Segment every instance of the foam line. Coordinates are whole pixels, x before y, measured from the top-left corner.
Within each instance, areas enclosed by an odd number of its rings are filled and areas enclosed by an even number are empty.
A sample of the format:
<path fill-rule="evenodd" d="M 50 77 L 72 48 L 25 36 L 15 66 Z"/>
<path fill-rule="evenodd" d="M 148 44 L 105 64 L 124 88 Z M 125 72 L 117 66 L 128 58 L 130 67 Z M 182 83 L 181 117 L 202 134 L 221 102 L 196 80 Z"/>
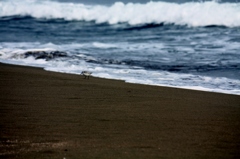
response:
<path fill-rule="evenodd" d="M 168 24 L 185 25 L 193 27 L 204 26 L 210 26 L 215 25 L 219 26 L 236 27 L 240 27 L 240 3 L 218 3 L 217 1 L 199 2 L 190 2 L 181 4 L 164 2 L 149 2 L 145 4 L 129 3 L 125 4 L 121 2 L 117 2 L 111 6 L 97 5 L 91 5 L 67 3 L 63 3 L 51 1 L 23 0 L 25 1 L 11 0 L 0 2 L 0 17 L 17 16 L 30 16 L 35 18 L 58 19 L 58 18 L 66 20 L 93 21 L 97 23 L 107 23 L 112 24 L 123 23 L 127 23 L 131 25 L 158 24 Z"/>

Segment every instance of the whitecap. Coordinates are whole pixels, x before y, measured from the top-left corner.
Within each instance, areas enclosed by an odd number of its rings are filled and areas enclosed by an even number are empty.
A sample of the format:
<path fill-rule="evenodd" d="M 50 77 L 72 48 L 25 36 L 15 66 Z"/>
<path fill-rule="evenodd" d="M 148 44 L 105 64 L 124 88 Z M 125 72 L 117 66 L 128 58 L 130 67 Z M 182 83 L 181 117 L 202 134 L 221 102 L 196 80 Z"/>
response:
<path fill-rule="evenodd" d="M 219 25 L 217 26 L 240 27 L 240 3 L 219 3 L 215 1 L 197 2 L 190 2 L 178 4 L 179 3 L 157 2 L 151 1 L 145 4 L 131 3 L 125 4 L 121 2 L 117 2 L 111 6 L 97 5 L 88 5 L 77 3 L 76 4 L 53 1 L 48 1 L 26 0 L 23 1 L 13 0 L 2 1 L 0 5 L 0 17 L 13 16 L 30 16 L 35 18 L 58 19 L 88 21 L 94 21 L 97 23 L 108 23 L 110 24 L 127 23 L 131 25 L 150 24 L 170 24 L 185 25 L 193 27 Z"/>

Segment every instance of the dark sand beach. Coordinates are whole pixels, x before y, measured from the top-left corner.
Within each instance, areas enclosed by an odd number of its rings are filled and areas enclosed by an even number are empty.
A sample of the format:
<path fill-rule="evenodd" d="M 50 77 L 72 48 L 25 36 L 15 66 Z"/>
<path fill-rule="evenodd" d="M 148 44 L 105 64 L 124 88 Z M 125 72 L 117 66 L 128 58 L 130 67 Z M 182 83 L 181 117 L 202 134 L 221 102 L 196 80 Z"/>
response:
<path fill-rule="evenodd" d="M 83 76 L 57 73 L 45 71 L 39 68 L 26 67 L 0 64 L 0 158 L 23 159 L 43 158 L 60 159 L 74 159 L 87 158 L 111 159 L 170 158 L 178 159 L 183 158 L 194 159 L 201 158 L 221 158 L 225 159 L 236 158 L 240 158 L 240 96 L 189 90 L 126 83 L 122 81 L 103 79 L 93 77 L 88 80 L 84 79 Z"/>

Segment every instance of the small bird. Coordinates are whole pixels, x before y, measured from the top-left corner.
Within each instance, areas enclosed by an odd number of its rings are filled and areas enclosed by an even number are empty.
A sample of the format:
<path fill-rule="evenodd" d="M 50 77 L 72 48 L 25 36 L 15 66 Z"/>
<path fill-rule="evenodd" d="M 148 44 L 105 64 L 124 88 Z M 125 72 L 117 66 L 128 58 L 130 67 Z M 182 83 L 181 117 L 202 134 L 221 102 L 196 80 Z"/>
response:
<path fill-rule="evenodd" d="M 89 76 L 91 76 L 92 72 L 86 71 L 82 71 L 81 74 L 82 75 L 84 76 L 84 79 L 89 79 Z"/>

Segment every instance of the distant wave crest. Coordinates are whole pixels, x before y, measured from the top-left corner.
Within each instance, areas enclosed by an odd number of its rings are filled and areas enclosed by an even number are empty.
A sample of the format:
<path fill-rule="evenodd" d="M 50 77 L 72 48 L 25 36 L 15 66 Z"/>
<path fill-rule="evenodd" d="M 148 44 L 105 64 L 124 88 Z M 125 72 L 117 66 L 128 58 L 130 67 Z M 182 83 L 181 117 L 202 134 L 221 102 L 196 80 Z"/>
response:
<path fill-rule="evenodd" d="M 215 26 L 238 27 L 240 26 L 240 3 L 217 3 L 216 1 L 200 2 L 190 2 L 181 4 L 164 2 L 149 2 L 145 4 L 131 3 L 125 4 L 121 2 L 117 2 L 111 6 L 97 5 L 88 5 L 77 3 L 63 3 L 51 1 L 23 0 L 25 1 L 9 0 L 0 2 L 0 20 L 8 18 L 6 17 L 23 16 L 29 16 L 34 18 L 55 19 L 63 19 L 69 21 L 75 20 L 80 21 L 93 21 L 97 23 L 106 23 L 111 24 L 126 23 L 130 25 L 161 24 L 165 24 L 186 25 L 191 27 L 206 26 Z"/>

